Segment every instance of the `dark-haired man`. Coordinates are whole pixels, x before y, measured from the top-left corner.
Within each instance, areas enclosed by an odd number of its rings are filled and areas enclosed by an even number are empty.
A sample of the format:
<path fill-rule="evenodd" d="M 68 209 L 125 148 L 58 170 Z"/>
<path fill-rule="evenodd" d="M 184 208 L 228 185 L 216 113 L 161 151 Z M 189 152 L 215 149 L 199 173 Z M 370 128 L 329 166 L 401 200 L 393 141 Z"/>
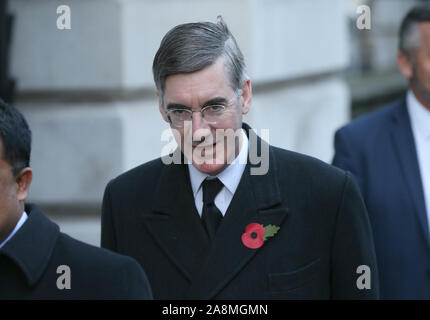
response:
<path fill-rule="evenodd" d="M 430 5 L 421 5 L 411 9 L 402 22 L 399 35 L 398 66 L 401 72 L 409 81 L 409 90 L 403 99 L 354 121 L 337 132 L 335 138 L 335 147 L 336 151 L 333 164 L 352 172 L 356 177 L 367 207 L 373 229 L 378 265 L 380 271 L 381 299 L 430 299 L 430 241 L 429 232 L 430 210 Z"/>
<path fill-rule="evenodd" d="M 159 109 L 163 119 L 169 123 L 179 147 L 174 154 L 151 161 L 123 174 L 110 182 L 105 191 L 102 220 L 102 246 L 137 259 L 147 272 L 156 299 L 350 299 L 374 298 L 378 296 L 378 280 L 371 233 L 366 211 L 357 188 L 349 175 L 315 159 L 270 146 L 254 134 L 250 127 L 242 122 L 242 115 L 248 113 L 252 98 L 251 81 L 247 75 L 243 56 L 235 40 L 221 18 L 218 23 L 190 23 L 177 26 L 166 34 L 154 59 L 153 70 L 159 101 Z M 256 166 L 255 154 L 262 156 L 261 168 Z M 367 275 L 356 271 L 365 268 Z"/>
<path fill-rule="evenodd" d="M 31 132 L 25 119 L 19 111 L 0 100 L 0 299 L 152 299 L 150 286 L 142 269 L 134 259 L 116 254 L 78 241 L 60 232 L 58 226 L 46 217 L 36 205 L 24 205 L 32 179 L 32 171 L 30 167 Z"/>

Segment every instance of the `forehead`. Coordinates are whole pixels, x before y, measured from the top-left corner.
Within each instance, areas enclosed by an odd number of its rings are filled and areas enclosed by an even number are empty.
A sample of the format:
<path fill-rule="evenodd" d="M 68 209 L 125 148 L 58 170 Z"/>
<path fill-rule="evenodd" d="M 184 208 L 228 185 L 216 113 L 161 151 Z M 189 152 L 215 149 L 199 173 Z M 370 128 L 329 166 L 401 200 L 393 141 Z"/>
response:
<path fill-rule="evenodd" d="M 216 62 L 209 66 L 197 71 L 189 73 L 182 73 L 169 76 L 166 78 L 164 96 L 166 103 L 173 102 L 178 102 L 190 104 L 204 101 L 214 96 L 227 95 L 231 93 L 233 89 L 231 88 L 228 76 L 223 59 L 219 58 Z"/>

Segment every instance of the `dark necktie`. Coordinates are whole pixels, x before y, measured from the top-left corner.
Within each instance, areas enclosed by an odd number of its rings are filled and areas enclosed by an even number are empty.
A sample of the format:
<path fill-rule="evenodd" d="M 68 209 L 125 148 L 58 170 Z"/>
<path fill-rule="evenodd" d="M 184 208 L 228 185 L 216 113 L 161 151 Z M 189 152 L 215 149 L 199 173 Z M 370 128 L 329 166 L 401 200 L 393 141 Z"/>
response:
<path fill-rule="evenodd" d="M 210 239 L 213 240 L 218 227 L 222 219 L 222 215 L 219 209 L 215 205 L 214 201 L 217 194 L 222 190 L 223 184 L 218 178 L 209 180 L 209 179 L 204 180 L 203 185 L 203 201 L 202 220 Z"/>

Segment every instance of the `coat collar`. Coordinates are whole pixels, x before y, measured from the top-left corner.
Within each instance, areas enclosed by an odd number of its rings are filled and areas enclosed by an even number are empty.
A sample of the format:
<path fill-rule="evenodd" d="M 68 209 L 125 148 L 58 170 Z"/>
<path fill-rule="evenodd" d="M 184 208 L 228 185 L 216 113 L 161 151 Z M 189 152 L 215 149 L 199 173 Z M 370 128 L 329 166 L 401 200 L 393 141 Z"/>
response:
<path fill-rule="evenodd" d="M 423 189 L 419 167 L 415 143 L 412 131 L 410 117 L 407 108 L 405 99 L 403 99 L 392 115 L 392 122 L 391 133 L 393 140 L 401 166 L 404 178 L 407 183 L 407 188 L 415 206 L 415 210 L 423 232 L 424 236 L 430 246 L 428 227 Z"/>
<path fill-rule="evenodd" d="M 49 261 L 57 240 L 59 233 L 59 226 L 49 220 L 37 206 L 28 204 L 24 207 L 29 217 L 18 231 L 5 245 L 0 251 L 0 255 L 5 255 L 15 262 L 24 274 L 30 287 L 34 285 L 42 276 Z"/>
<path fill-rule="evenodd" d="M 145 226 L 165 253 L 178 268 L 190 283 L 187 297 L 209 299 L 215 297 L 220 291 L 249 261 L 266 243 L 259 249 L 249 249 L 241 242 L 241 237 L 249 223 L 256 222 L 264 226 L 271 224 L 280 226 L 288 211 L 287 207 L 281 207 L 281 197 L 277 175 L 277 166 L 274 151 L 267 143 L 252 132 L 249 126 L 242 124 L 250 141 L 250 153 L 245 170 L 235 194 L 217 233 L 214 242 L 210 245 L 199 215 L 195 207 L 192 190 L 187 168 L 185 164 L 172 164 L 164 166 L 156 189 L 152 214 L 143 215 Z M 267 151 L 268 157 L 268 171 L 262 175 L 253 175 L 251 170 L 260 164 L 253 164 L 250 158 L 253 154 L 262 155 L 262 151 Z"/>

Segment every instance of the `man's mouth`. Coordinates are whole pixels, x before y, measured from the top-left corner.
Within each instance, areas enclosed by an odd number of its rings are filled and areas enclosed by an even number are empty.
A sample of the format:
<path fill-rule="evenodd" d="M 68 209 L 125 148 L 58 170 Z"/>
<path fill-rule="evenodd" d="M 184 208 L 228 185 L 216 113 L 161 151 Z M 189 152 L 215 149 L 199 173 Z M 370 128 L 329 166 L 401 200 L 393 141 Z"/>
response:
<path fill-rule="evenodd" d="M 212 147 L 216 145 L 216 143 L 215 143 L 211 145 L 209 145 L 193 144 L 193 149 L 196 148 L 200 148 L 202 149 Z"/>
<path fill-rule="evenodd" d="M 211 144 L 204 144 L 204 142 L 194 142 L 193 141 L 192 146 L 193 149 L 197 147 L 202 149 L 206 148 L 215 147 L 217 143 L 218 142 L 215 142 Z"/>

